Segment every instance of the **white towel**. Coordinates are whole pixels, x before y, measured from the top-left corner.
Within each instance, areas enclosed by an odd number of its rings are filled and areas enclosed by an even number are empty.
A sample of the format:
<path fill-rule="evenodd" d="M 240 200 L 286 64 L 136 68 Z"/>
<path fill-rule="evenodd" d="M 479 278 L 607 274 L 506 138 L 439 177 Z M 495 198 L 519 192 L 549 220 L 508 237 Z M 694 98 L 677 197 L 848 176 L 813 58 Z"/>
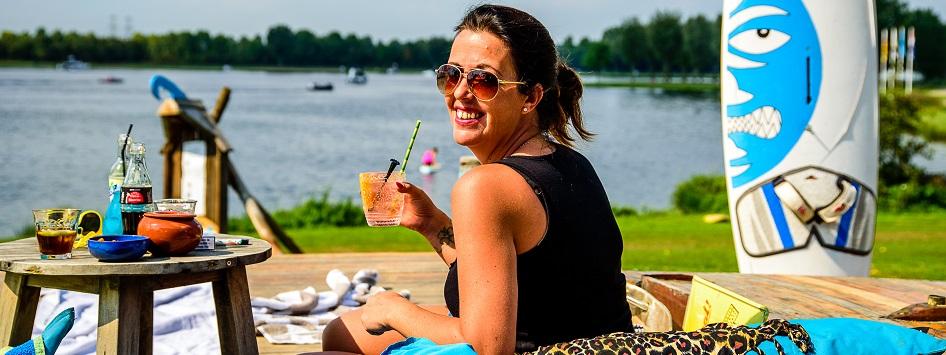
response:
<path fill-rule="evenodd" d="M 217 332 L 215 308 L 210 284 L 207 283 L 157 291 L 154 296 L 153 327 L 153 354 L 219 354 L 220 350 Z M 98 314 L 98 296 L 91 294 L 43 288 L 38 306 L 32 335 L 39 335 L 49 321 L 62 310 L 73 306 L 76 311 L 76 322 L 61 344 L 57 354 L 67 355 L 74 354 L 94 354 L 96 349 Z"/>

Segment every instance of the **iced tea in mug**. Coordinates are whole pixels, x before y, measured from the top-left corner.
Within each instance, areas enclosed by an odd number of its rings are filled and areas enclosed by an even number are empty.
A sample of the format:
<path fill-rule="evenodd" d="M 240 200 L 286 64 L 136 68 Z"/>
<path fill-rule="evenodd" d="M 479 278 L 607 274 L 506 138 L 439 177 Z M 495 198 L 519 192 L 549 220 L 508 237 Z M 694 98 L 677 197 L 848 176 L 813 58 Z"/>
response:
<path fill-rule="evenodd" d="M 77 209 L 41 209 L 33 211 L 36 235 L 42 259 L 66 259 L 71 258 L 71 254 L 77 233 L 76 224 L 81 211 Z"/>
<path fill-rule="evenodd" d="M 359 175 L 360 190 L 366 219 L 368 226 L 399 226 L 404 206 L 404 198 L 403 194 L 397 191 L 396 182 L 400 182 L 404 181 L 404 172 L 392 172 L 385 182 L 386 172 L 364 172 Z"/>

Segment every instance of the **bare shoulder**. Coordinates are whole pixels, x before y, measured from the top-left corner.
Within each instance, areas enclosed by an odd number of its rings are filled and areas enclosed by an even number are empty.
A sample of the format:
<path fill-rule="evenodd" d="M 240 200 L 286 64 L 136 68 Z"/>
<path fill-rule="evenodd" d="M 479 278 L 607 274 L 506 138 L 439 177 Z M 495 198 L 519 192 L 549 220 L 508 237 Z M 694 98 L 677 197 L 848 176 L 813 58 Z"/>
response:
<path fill-rule="evenodd" d="M 514 204 L 523 196 L 529 196 L 532 192 L 531 188 L 520 174 L 510 167 L 502 164 L 486 164 L 471 170 L 462 176 L 455 185 L 452 192 L 452 198 L 454 202 L 470 201 L 471 200 L 485 202 L 484 200 L 492 200 L 503 204 L 510 203 Z"/>

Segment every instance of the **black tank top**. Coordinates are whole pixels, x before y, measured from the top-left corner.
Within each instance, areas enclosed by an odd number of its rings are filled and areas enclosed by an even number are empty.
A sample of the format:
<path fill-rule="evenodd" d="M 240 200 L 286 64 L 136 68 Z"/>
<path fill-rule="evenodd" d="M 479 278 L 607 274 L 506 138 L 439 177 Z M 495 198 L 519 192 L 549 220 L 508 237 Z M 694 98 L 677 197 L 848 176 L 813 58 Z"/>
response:
<path fill-rule="evenodd" d="M 517 256 L 518 300 L 517 329 L 517 351 L 532 351 L 538 346 L 621 331 L 632 332 L 629 307 L 626 301 L 625 278 L 621 271 L 622 238 L 603 187 L 593 168 L 586 158 L 570 148 L 557 144 L 552 154 L 537 157 L 515 156 L 505 158 L 497 162 L 509 166 L 519 173 L 533 189 L 545 208 L 548 218 L 547 233 L 537 246 Z M 459 264 L 455 261 L 450 267 L 444 289 L 446 306 L 454 316 L 460 316 L 457 270 Z"/>

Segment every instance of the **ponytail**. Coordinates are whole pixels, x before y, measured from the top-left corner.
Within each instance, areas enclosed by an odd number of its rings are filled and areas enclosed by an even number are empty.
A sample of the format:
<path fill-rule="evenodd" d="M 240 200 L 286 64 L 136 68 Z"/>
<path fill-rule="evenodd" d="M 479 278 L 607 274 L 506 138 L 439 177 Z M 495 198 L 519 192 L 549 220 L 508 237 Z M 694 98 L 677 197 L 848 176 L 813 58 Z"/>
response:
<path fill-rule="evenodd" d="M 557 63 L 557 80 L 553 87 L 547 90 L 539 106 L 539 128 L 550 135 L 558 142 L 566 146 L 572 147 L 575 140 L 568 129 L 569 124 L 582 140 L 590 141 L 595 135 L 584 127 L 580 103 L 583 92 L 582 82 L 576 71 L 566 65 L 562 60 Z"/>

